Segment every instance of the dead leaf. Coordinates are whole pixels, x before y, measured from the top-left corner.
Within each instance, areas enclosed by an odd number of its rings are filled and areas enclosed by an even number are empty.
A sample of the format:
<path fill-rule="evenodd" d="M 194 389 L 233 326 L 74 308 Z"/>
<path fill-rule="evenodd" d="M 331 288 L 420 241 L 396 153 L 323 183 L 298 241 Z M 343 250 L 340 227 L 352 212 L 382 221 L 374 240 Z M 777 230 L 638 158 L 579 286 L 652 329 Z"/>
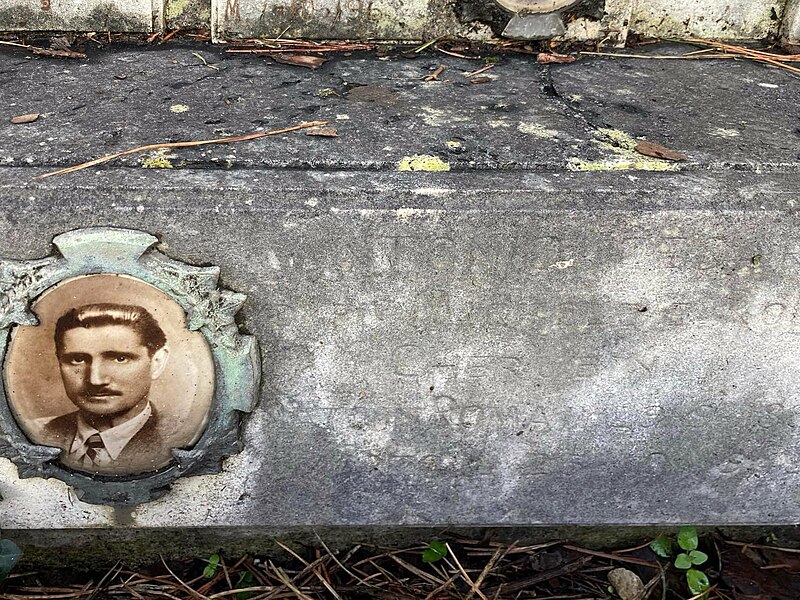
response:
<path fill-rule="evenodd" d="M 637 600 L 644 595 L 645 588 L 642 581 L 638 575 L 627 569 L 623 568 L 617 568 L 608 573 L 608 581 L 613 586 L 621 600 Z"/>
<path fill-rule="evenodd" d="M 57 50 L 31 46 L 30 49 L 35 55 L 63 58 L 70 58 L 83 59 L 87 58 L 87 54 L 68 50 Z"/>
<path fill-rule="evenodd" d="M 537 56 L 537 62 L 541 64 L 568 64 L 577 61 L 575 56 L 553 53 L 539 53 Z"/>
<path fill-rule="evenodd" d="M 307 130 L 305 134 L 309 136 L 330 137 L 338 137 L 337 131 L 335 127 L 321 127 Z"/>
<path fill-rule="evenodd" d="M 681 153 L 652 142 L 646 141 L 639 141 L 634 149 L 641 154 L 648 156 L 666 160 L 677 161 L 687 160 L 687 155 Z"/>
<path fill-rule="evenodd" d="M 312 69 L 316 69 L 322 66 L 328 60 L 324 58 L 315 56 L 298 54 L 275 54 L 271 56 L 278 63 L 304 67 Z"/>
<path fill-rule="evenodd" d="M 480 76 L 478 77 L 473 77 L 469 80 L 471 84 L 479 84 L 488 83 L 493 81 L 493 77 L 484 76 Z"/>
<path fill-rule="evenodd" d="M 40 113 L 31 113 L 15 116 L 10 118 L 10 123 L 15 124 L 21 124 L 30 123 L 36 121 L 40 117 Z"/>

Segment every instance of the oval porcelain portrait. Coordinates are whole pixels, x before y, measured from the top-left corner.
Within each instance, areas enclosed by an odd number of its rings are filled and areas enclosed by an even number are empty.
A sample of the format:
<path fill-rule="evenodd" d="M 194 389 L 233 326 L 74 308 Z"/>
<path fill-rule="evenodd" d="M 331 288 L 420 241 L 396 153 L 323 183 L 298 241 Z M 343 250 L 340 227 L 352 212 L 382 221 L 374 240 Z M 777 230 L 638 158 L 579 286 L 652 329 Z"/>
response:
<path fill-rule="evenodd" d="M 94 475 L 131 476 L 157 471 L 173 462 L 172 448 L 190 448 L 204 432 L 214 394 L 214 362 L 205 336 L 188 330 L 183 309 L 170 297 L 153 286 L 133 277 L 111 273 L 70 278 L 45 291 L 31 306 L 39 321 L 39 326 L 14 326 L 6 359 L 4 376 L 10 408 L 22 431 L 34 444 L 60 448 L 59 464 L 68 469 Z"/>

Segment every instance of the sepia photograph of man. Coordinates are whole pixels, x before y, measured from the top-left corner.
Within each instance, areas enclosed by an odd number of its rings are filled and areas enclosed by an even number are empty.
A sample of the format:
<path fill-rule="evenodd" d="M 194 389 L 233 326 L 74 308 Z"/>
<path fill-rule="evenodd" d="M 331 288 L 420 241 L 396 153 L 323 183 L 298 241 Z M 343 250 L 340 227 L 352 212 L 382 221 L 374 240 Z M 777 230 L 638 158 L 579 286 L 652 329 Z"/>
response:
<path fill-rule="evenodd" d="M 149 397 L 152 384 L 164 372 L 169 356 L 166 336 L 154 317 L 142 306 L 107 303 L 98 303 L 71 308 L 56 321 L 54 338 L 56 355 L 65 392 L 76 410 L 47 420 L 41 424 L 39 443 L 63 448 L 61 462 L 66 466 L 84 471 L 109 472 L 153 470 L 169 459 L 169 446 L 163 437 L 161 418 Z"/>

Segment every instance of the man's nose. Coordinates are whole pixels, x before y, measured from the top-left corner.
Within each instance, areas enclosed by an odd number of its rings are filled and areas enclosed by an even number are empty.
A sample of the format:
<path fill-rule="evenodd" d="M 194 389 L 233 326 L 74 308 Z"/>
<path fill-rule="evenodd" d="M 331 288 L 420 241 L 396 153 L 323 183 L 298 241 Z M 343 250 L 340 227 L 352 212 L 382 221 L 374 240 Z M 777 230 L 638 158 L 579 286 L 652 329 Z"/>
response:
<path fill-rule="evenodd" d="M 92 385 L 98 386 L 108 384 L 109 382 L 109 376 L 108 371 L 104 366 L 102 360 L 95 360 L 90 363 L 88 371 L 88 382 Z"/>

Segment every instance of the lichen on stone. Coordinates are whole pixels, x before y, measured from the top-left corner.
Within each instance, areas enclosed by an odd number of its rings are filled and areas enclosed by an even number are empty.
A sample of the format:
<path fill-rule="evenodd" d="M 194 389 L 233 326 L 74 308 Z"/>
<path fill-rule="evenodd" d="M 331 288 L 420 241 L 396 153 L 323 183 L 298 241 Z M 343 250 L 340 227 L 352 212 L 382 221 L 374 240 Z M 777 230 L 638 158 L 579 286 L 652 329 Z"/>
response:
<path fill-rule="evenodd" d="M 147 158 L 143 160 L 141 164 L 142 168 L 159 169 L 172 169 L 174 167 L 169 158 L 166 154 L 166 150 L 162 149 L 153 153 Z"/>
<path fill-rule="evenodd" d="M 450 170 L 450 165 L 434 155 L 412 155 L 403 157 L 399 163 L 397 169 L 399 171 L 418 171 L 441 172 Z"/>
<path fill-rule="evenodd" d="M 603 149 L 614 154 L 608 158 L 593 161 L 589 161 L 576 157 L 570 158 L 565 168 L 571 171 L 603 171 L 626 170 L 655 171 L 677 171 L 681 169 L 677 163 L 665 160 L 654 158 L 641 154 L 635 150 L 638 144 L 637 140 L 624 131 L 611 128 L 599 128 L 597 132 L 597 138 L 592 142 Z"/>

